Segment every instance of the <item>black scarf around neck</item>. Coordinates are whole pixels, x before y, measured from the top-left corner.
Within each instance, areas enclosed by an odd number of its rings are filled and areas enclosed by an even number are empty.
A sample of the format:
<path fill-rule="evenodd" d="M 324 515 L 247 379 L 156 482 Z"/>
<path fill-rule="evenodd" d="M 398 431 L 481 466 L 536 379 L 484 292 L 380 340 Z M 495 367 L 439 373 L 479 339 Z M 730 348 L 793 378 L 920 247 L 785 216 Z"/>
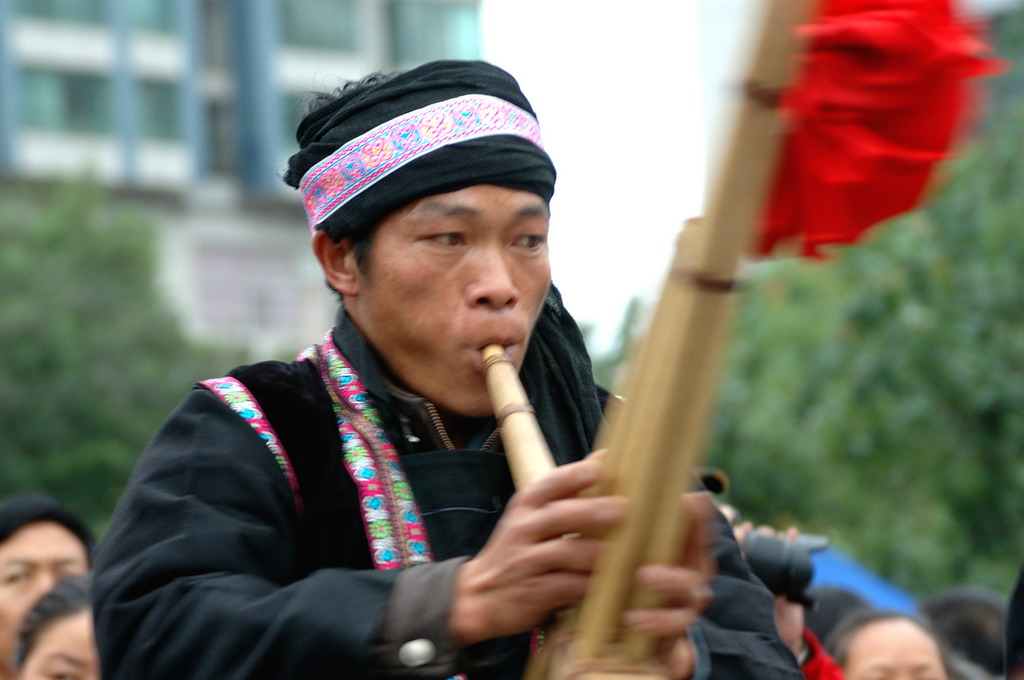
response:
<path fill-rule="evenodd" d="M 520 374 L 526 393 L 536 413 L 539 424 L 558 465 L 578 460 L 591 452 L 602 418 L 602 408 L 593 377 L 591 362 L 581 333 L 575 321 L 565 308 L 558 290 L 552 285 L 545 299 L 543 308 L 532 335 L 530 344 Z M 364 338 L 344 311 L 340 309 L 334 341 L 359 374 L 363 383 L 381 409 L 385 422 L 396 420 L 394 406 L 377 360 Z M 399 447 L 400 431 L 389 427 L 388 434 Z"/>

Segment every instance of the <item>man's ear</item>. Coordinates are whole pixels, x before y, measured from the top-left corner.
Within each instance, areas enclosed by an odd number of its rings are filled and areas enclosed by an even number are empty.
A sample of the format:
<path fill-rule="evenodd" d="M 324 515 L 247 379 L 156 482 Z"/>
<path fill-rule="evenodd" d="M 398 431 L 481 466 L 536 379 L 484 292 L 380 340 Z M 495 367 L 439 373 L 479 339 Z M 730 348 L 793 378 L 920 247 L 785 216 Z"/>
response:
<path fill-rule="evenodd" d="M 351 239 L 345 238 L 335 243 L 324 230 L 317 230 L 313 237 L 312 248 L 320 264 L 326 280 L 333 289 L 347 297 L 357 296 L 359 292 L 359 285 L 361 278 L 361 273 L 355 255 L 355 250 Z"/>

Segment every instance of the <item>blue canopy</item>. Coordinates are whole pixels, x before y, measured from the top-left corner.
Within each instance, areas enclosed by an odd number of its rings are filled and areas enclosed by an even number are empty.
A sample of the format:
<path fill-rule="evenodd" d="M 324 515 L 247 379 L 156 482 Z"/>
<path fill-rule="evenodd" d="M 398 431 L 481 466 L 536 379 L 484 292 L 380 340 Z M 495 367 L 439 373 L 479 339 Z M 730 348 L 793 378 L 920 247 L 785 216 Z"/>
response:
<path fill-rule="evenodd" d="M 844 554 L 831 547 L 810 553 L 814 571 L 810 586 L 832 586 L 844 588 L 863 596 L 874 608 L 899 611 L 911 615 L 917 615 L 915 599 L 912 595 L 890 583 L 880 576 Z"/>

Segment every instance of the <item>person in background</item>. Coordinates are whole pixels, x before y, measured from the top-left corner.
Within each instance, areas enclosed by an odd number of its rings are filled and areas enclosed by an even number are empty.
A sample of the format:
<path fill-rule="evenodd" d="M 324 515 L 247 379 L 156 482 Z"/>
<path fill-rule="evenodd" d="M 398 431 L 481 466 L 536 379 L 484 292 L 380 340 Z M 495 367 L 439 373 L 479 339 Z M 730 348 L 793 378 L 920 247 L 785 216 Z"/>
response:
<path fill-rule="evenodd" d="M 90 566 L 90 552 L 94 539 L 85 524 L 59 501 L 45 494 L 32 493 L 10 497 L 0 503 L 0 680 L 9 680 L 14 677 L 11 663 L 17 630 L 25 614 L 34 603 L 63 577 L 87 572 Z"/>
<path fill-rule="evenodd" d="M 885 610 L 856 610 L 842 620 L 825 643 L 825 648 L 841 667 L 845 680 L 952 680 L 947 654 L 936 636 L 923 622 L 900 612 Z"/>
<path fill-rule="evenodd" d="M 838 586 L 813 586 L 806 591 L 808 596 L 815 604 L 805 612 L 805 624 L 814 634 L 821 641 L 827 640 L 835 626 L 847 615 L 853 611 L 860 609 L 871 609 L 873 605 L 858 593 Z"/>
<path fill-rule="evenodd" d="M 806 623 L 808 609 L 815 605 L 810 599 L 795 603 L 784 594 L 776 593 L 774 597 L 774 615 L 776 626 L 780 636 L 790 649 L 798 662 L 805 680 L 844 680 L 840 667 L 824 649 L 819 639 Z M 798 530 L 792 527 L 783 534 L 778 534 L 774 528 L 763 526 L 755 528 L 751 522 L 737 522 L 739 515 L 735 508 L 725 505 L 721 511 L 733 525 L 734 532 L 742 550 L 746 542 L 746 537 L 752 532 L 766 535 L 783 537 L 789 540 L 795 540 L 799 534 Z"/>
<path fill-rule="evenodd" d="M 959 586 L 941 591 L 919 600 L 918 609 L 954 656 L 954 663 L 958 666 L 974 665 L 991 677 L 1001 677 L 1004 672 L 1004 646 L 1003 635 L 1006 619 L 1006 598 L 989 589 L 973 586 Z"/>
<path fill-rule="evenodd" d="M 88 575 L 76 575 L 61 580 L 28 611 L 20 627 L 14 661 L 16 680 L 100 680 L 98 657 L 95 646 L 88 588 L 89 580 Z"/>

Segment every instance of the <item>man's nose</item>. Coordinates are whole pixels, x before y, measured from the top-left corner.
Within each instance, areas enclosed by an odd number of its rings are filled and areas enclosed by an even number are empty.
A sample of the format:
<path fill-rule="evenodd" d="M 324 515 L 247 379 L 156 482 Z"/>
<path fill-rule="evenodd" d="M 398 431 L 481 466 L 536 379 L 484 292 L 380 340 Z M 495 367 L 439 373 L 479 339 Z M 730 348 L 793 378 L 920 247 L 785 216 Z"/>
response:
<path fill-rule="evenodd" d="M 508 306 L 514 306 L 518 300 L 519 292 L 510 265 L 500 248 L 487 248 L 480 251 L 474 259 L 473 277 L 467 291 L 471 304 L 499 309 Z"/>
<path fill-rule="evenodd" d="M 50 592 L 62 577 L 55 568 L 44 568 L 37 571 L 37 576 L 34 581 L 33 596 L 35 600 Z"/>

